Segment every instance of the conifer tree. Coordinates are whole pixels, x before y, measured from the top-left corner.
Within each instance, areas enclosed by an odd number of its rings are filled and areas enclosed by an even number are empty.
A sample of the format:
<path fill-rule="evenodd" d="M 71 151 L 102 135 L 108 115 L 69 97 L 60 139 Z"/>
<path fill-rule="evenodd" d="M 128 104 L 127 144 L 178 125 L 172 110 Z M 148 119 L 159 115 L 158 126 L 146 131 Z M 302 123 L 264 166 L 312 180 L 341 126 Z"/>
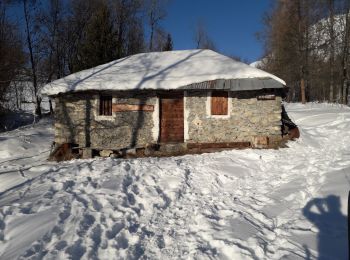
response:
<path fill-rule="evenodd" d="M 163 48 L 163 51 L 172 51 L 173 49 L 173 42 L 170 34 L 168 32 L 167 37 L 167 39 L 165 44 Z"/>
<path fill-rule="evenodd" d="M 78 48 L 78 52 L 77 59 L 75 66 L 76 70 L 82 70 L 88 68 L 94 67 L 98 65 L 103 64 L 116 59 L 116 35 L 113 28 L 110 11 L 108 5 L 105 1 L 102 1 L 97 10 L 95 11 L 87 25 L 85 34 L 83 40 L 81 44 Z"/>

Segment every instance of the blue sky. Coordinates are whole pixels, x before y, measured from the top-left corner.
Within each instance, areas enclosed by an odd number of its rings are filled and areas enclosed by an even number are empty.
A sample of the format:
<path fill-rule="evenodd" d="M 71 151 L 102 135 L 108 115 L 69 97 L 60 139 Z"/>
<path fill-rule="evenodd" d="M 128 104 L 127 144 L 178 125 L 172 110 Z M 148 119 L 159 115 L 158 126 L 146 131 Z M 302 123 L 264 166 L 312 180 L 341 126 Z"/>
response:
<path fill-rule="evenodd" d="M 269 10 L 273 0 L 179 0 L 171 0 L 167 10 L 167 17 L 162 23 L 164 29 L 171 33 L 174 44 L 174 49 L 190 49 L 195 47 L 194 39 L 195 24 L 200 20 L 206 25 L 208 34 L 215 44 L 219 51 L 225 54 L 238 56 L 246 61 L 251 62 L 258 60 L 263 54 L 263 44 L 256 39 L 255 33 L 262 29 L 262 18 L 265 11 Z"/>
<path fill-rule="evenodd" d="M 166 31 L 171 33 L 174 44 L 174 49 L 192 49 L 196 47 L 194 40 L 194 33 L 196 25 L 200 20 L 206 26 L 207 32 L 210 37 L 219 51 L 224 54 L 238 56 L 248 63 L 260 59 L 263 54 L 263 44 L 256 39 L 255 33 L 262 29 L 262 19 L 264 12 L 269 10 L 274 0 L 177 0 L 170 0 L 167 9 L 167 15 L 161 25 Z M 18 19 L 22 14 L 22 9 L 18 7 L 14 9 L 12 14 Z"/>

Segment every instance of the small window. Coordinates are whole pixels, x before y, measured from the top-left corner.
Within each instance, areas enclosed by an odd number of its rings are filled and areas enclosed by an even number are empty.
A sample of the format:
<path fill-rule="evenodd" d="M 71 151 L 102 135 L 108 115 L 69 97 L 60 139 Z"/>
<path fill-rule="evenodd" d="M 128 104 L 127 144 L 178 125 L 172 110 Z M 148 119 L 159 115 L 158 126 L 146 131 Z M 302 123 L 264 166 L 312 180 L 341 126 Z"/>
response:
<path fill-rule="evenodd" d="M 212 92 L 211 101 L 211 114 L 214 115 L 228 115 L 228 92 L 224 91 L 214 91 Z"/>
<path fill-rule="evenodd" d="M 112 96 L 100 96 L 100 115 L 107 116 L 112 116 Z"/>

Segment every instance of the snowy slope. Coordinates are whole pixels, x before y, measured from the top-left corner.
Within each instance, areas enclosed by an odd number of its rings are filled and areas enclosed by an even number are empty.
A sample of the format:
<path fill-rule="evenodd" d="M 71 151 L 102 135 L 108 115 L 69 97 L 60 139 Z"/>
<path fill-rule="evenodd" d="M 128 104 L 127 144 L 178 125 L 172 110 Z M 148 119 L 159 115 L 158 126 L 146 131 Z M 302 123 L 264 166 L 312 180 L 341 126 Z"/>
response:
<path fill-rule="evenodd" d="M 44 86 L 41 93 L 45 95 L 53 95 L 70 91 L 95 90 L 122 90 L 155 89 L 176 89 L 190 84 L 219 79 L 263 78 L 271 78 L 276 80 L 283 85 L 285 85 L 284 81 L 273 75 L 210 50 L 184 50 L 178 51 L 143 53 L 130 56 L 105 64 L 89 69 L 78 72 L 52 82 Z"/>
<path fill-rule="evenodd" d="M 119 159 L 93 159 L 54 163 L 45 161 L 53 133 L 51 122 L 42 122 L 33 128 L 29 127 L 0 135 L 0 259 L 81 259 L 133 259 L 141 257 L 145 259 L 310 259 L 347 259 L 346 199 L 350 184 L 350 108 L 324 104 L 287 104 L 287 111 L 300 127 L 302 137 L 298 141 L 289 143 L 290 148 L 275 150 L 238 150 L 207 154 L 167 158 Z"/>
<path fill-rule="evenodd" d="M 35 110 L 35 97 L 33 83 L 29 80 L 21 80 L 17 81 L 12 81 L 9 88 L 13 91 L 6 93 L 5 99 L 6 101 L 2 104 L 4 108 L 8 109 L 12 111 L 18 110 L 22 110 L 31 113 Z M 49 101 L 49 97 L 45 96 L 38 95 L 42 97 L 41 106 L 43 112 L 47 112 L 50 110 Z M 41 88 L 43 84 L 39 84 L 39 88 Z M 53 106 L 55 101 L 52 100 Z"/>
<path fill-rule="evenodd" d="M 330 18 L 328 17 L 320 20 L 316 23 L 310 26 L 309 30 L 311 49 L 317 55 L 325 57 L 326 59 L 329 58 L 330 53 L 329 49 L 330 45 Z M 335 53 L 340 54 L 343 48 L 343 43 L 345 34 L 346 14 L 339 14 L 334 16 L 334 37 Z"/>

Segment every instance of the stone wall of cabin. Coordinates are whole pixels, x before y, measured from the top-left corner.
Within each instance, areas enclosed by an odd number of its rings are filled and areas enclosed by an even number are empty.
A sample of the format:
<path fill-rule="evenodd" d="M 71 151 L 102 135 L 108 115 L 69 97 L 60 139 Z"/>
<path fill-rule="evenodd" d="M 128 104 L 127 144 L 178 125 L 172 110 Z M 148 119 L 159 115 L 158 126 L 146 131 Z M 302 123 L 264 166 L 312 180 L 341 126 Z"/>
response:
<path fill-rule="evenodd" d="M 128 92 L 112 92 L 113 104 L 154 105 L 154 112 L 142 111 L 113 112 L 112 116 L 99 116 L 99 94 L 89 92 L 60 95 L 55 98 L 55 142 L 59 144 L 66 143 L 72 143 L 77 144 L 81 147 L 90 147 L 98 149 L 118 149 L 157 143 L 159 132 L 159 104 L 156 92 L 147 92 L 143 91 L 136 94 Z M 208 106 L 210 102 L 209 95 L 210 91 L 186 90 L 184 103 L 185 109 L 185 127 L 184 132 L 185 142 L 194 143 L 239 142 L 253 142 L 255 137 L 267 136 L 273 141 L 281 139 L 281 97 L 277 95 L 274 100 L 258 100 L 257 96 L 263 93 L 259 91 L 230 92 L 229 116 L 211 116 Z"/>
<path fill-rule="evenodd" d="M 278 142 L 281 138 L 281 102 L 282 100 L 280 96 L 276 96 L 274 100 L 258 100 L 256 96 L 262 95 L 262 91 L 230 92 L 229 105 L 229 112 L 230 116 L 210 116 L 210 92 L 196 91 L 187 91 L 185 105 L 187 124 L 187 142 L 194 143 L 236 142 L 254 142 L 254 137 L 268 136 L 271 142 Z"/>
<path fill-rule="evenodd" d="M 77 144 L 81 147 L 88 147 L 108 149 L 116 149 L 137 146 L 142 146 L 149 143 L 155 143 L 153 132 L 154 125 L 152 116 L 154 112 L 139 111 L 113 112 L 111 116 L 99 116 L 99 95 L 96 93 L 86 93 L 84 94 L 77 93 L 62 95 L 55 98 L 56 105 L 55 110 L 55 143 L 72 143 Z M 121 104 L 150 105 L 155 105 L 157 101 L 155 93 L 140 93 L 136 94 L 121 92 L 113 92 L 113 103 Z"/>

